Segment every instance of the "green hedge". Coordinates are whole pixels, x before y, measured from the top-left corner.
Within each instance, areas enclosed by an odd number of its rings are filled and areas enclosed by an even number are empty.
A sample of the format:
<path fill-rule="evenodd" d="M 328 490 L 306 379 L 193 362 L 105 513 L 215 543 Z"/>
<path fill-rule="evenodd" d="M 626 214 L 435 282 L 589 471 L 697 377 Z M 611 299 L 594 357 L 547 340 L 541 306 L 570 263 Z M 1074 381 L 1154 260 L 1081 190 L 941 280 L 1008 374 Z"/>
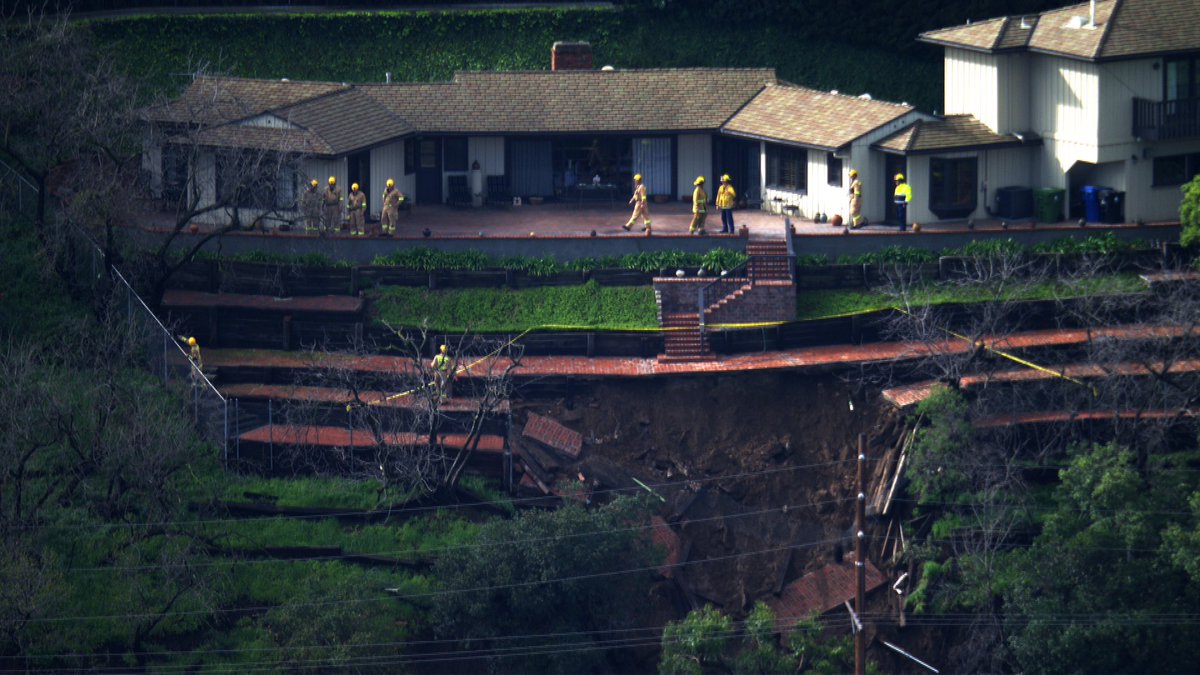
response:
<path fill-rule="evenodd" d="M 649 287 L 602 287 L 593 282 L 577 286 L 543 287 L 516 290 L 502 289 L 479 289 L 431 290 L 402 287 L 386 287 L 373 294 L 372 300 L 379 319 L 393 326 L 419 326 L 426 323 L 433 330 L 452 332 L 507 333 L 545 325 L 557 325 L 599 329 L 644 329 L 657 327 L 657 310 L 653 290 Z"/>
<path fill-rule="evenodd" d="M 356 82 L 382 82 L 386 71 L 397 81 L 449 80 L 455 70 L 548 70 L 553 41 L 581 39 L 592 42 L 597 65 L 610 64 L 620 68 L 677 67 L 775 67 L 781 79 L 822 89 L 838 89 L 850 93 L 869 92 L 877 98 L 911 102 L 927 110 L 941 107 L 942 58 L 938 49 L 913 47 L 900 57 L 865 34 L 853 45 L 853 34 L 831 32 L 814 25 L 766 20 L 714 24 L 685 13 L 643 13 L 603 9 L 503 9 L 454 12 L 274 14 L 127 17 L 88 22 L 99 43 L 108 47 L 123 67 L 143 81 L 150 92 L 173 94 L 183 88 L 198 63 L 207 63 L 213 70 L 241 76 Z"/>

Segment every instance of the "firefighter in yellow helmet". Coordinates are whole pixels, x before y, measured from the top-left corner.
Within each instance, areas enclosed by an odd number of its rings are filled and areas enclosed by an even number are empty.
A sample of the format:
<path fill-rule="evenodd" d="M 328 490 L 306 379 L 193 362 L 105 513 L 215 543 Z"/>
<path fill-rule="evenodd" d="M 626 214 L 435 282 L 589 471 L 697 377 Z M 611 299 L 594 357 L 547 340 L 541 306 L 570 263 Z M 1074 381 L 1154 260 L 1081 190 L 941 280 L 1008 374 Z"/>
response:
<path fill-rule="evenodd" d="M 720 209 L 722 226 L 722 233 L 735 234 L 735 226 L 732 211 L 736 203 L 736 192 L 732 185 L 730 176 L 726 174 L 721 176 L 721 184 L 718 189 L 715 201 L 715 205 Z"/>
<path fill-rule="evenodd" d="M 197 339 L 193 336 L 191 337 L 177 336 L 179 341 L 188 347 L 188 355 L 189 361 L 196 367 L 190 371 L 193 384 L 197 384 L 204 367 L 201 349 Z"/>
<path fill-rule="evenodd" d="M 321 196 L 318 187 L 318 180 L 312 179 L 301 196 L 300 202 L 302 213 L 304 219 L 305 231 L 310 232 L 314 232 L 319 231 L 320 226 L 321 208 Z"/>
<path fill-rule="evenodd" d="M 381 232 L 385 235 L 391 235 L 395 233 L 400 207 L 405 198 L 401 191 L 395 187 L 394 179 L 389 178 L 386 182 L 385 190 L 382 195 L 381 224 Z"/>
<path fill-rule="evenodd" d="M 692 209 L 693 217 L 689 227 L 689 233 L 702 235 L 706 235 L 705 225 L 708 197 L 707 193 L 704 188 L 705 180 L 704 176 L 698 176 L 694 182 L 695 188 L 693 194 L 693 202 Z"/>
<path fill-rule="evenodd" d="M 365 235 L 365 220 L 367 205 L 367 199 L 365 194 L 359 190 L 358 182 L 351 185 L 351 191 L 347 199 L 347 208 L 350 222 L 351 234 L 355 236 L 361 236 Z"/>
<path fill-rule="evenodd" d="M 649 215 L 646 186 L 643 183 L 643 176 L 640 173 L 633 176 L 634 186 L 633 194 L 628 203 L 634 206 L 632 215 L 629 221 L 622 227 L 628 232 L 640 216 L 643 220 L 644 232 L 648 237 L 651 233 L 651 220 Z"/>
<path fill-rule="evenodd" d="M 446 400 L 453 396 L 453 383 L 455 372 L 455 368 L 452 357 L 448 354 L 448 346 L 444 344 L 439 347 L 439 353 L 435 355 L 431 363 L 435 382 L 438 389 L 441 400 Z"/>
<path fill-rule="evenodd" d="M 342 212 L 343 194 L 341 188 L 337 187 L 335 177 L 331 175 L 328 179 L 328 184 L 321 196 L 322 208 L 322 218 L 321 227 L 323 233 L 331 233 L 340 228 L 342 221 Z"/>
<path fill-rule="evenodd" d="M 849 175 L 851 182 L 849 189 L 849 209 L 850 229 L 857 229 L 862 227 L 865 223 L 861 214 L 862 196 L 862 188 L 857 169 L 851 169 Z"/>
<path fill-rule="evenodd" d="M 907 207 L 912 198 L 912 190 L 910 185 L 906 183 L 904 174 L 899 173 L 894 176 L 894 181 L 896 185 L 894 193 L 894 205 L 899 228 L 902 232 L 906 229 Z"/>

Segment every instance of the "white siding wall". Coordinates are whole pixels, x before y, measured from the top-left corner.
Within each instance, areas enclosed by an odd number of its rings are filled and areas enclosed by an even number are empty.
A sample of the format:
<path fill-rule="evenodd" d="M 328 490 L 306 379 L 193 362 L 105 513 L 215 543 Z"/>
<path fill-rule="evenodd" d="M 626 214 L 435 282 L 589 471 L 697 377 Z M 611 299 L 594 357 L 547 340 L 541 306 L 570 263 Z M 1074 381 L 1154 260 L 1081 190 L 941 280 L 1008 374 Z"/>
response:
<path fill-rule="evenodd" d="M 1033 128 L 1048 141 L 1046 148 L 1055 152 L 1057 163 L 1064 171 L 1077 161 L 1096 162 L 1098 157 L 1099 105 L 1100 90 L 1098 70 L 1095 64 L 1039 54 L 1030 69 L 1031 92 L 1031 121 Z"/>
<path fill-rule="evenodd" d="M 960 49 L 946 48 L 944 58 L 944 97 L 946 114 L 972 114 L 991 129 L 997 130 L 999 122 L 999 81 L 997 56 Z"/>
<path fill-rule="evenodd" d="M 694 187 L 695 178 L 703 175 L 706 179 L 706 190 L 710 195 L 710 202 L 714 196 L 717 183 L 711 174 L 712 166 L 712 149 L 711 134 L 680 134 L 677 140 L 677 192 L 682 200 L 690 200 Z"/>
<path fill-rule="evenodd" d="M 997 56 L 997 109 L 996 126 L 990 128 L 998 133 L 1003 134 L 1029 130 L 1031 117 L 1029 92 L 1030 82 L 1030 57 L 1026 54 L 1007 54 Z"/>
<path fill-rule="evenodd" d="M 909 181 L 913 188 L 913 197 L 908 209 L 909 222 L 936 222 L 939 217 L 929 209 L 930 161 L 933 156 L 944 158 L 977 157 L 977 206 L 971 217 L 988 218 L 987 207 L 994 207 L 995 190 L 1005 187 L 1040 187 L 1031 180 L 1039 152 L 1038 148 L 1017 148 L 989 151 L 977 151 L 910 156 L 908 161 Z"/>
<path fill-rule="evenodd" d="M 484 176 L 505 174 L 504 138 L 498 136 L 494 137 L 468 137 L 468 153 L 469 167 L 474 160 L 479 162 Z"/>
<path fill-rule="evenodd" d="M 1134 162 L 1130 159 L 1127 163 L 1127 172 L 1124 188 L 1126 192 L 1126 221 L 1134 222 L 1139 218 L 1146 221 L 1179 220 L 1179 206 L 1182 195 L 1179 186 L 1168 186 L 1156 187 L 1152 186 L 1153 174 L 1153 158 L 1200 152 L 1200 138 L 1191 141 L 1148 144 L 1147 157 Z"/>
<path fill-rule="evenodd" d="M 1099 142 L 1101 146 L 1118 145 L 1132 143 L 1132 119 L 1133 97 L 1151 100 L 1162 100 L 1162 70 L 1153 67 L 1160 62 L 1156 59 L 1136 60 L 1099 64 L 1101 122 L 1099 130 Z M 1121 152 L 1121 159 L 1127 158 L 1129 153 Z"/>
<path fill-rule="evenodd" d="M 162 187 L 162 147 L 152 132 L 146 131 L 143 137 L 143 148 L 141 162 L 141 169 L 149 175 L 152 194 L 159 195 Z"/>
<path fill-rule="evenodd" d="M 404 144 L 402 140 L 373 148 L 370 152 L 370 172 L 372 187 L 374 194 L 368 195 L 368 207 L 373 217 L 378 217 L 381 212 L 382 204 L 382 195 L 386 185 L 386 181 L 390 178 L 394 180 L 397 188 L 405 195 L 411 195 L 413 191 L 414 175 L 404 176 Z"/>
<path fill-rule="evenodd" d="M 345 158 L 330 159 L 310 158 L 304 161 L 301 172 L 301 182 L 306 183 L 315 178 L 321 191 L 327 186 L 328 177 L 332 176 L 336 178 L 338 186 L 342 188 L 344 195 L 350 191 L 347 182 L 347 170 Z"/>

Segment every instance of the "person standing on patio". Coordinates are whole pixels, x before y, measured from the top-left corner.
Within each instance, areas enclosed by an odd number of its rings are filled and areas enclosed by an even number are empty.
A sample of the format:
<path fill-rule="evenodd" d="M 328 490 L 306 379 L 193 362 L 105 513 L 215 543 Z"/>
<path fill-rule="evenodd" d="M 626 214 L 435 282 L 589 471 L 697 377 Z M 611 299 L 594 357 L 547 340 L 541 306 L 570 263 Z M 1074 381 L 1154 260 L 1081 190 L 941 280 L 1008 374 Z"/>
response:
<path fill-rule="evenodd" d="M 906 183 L 904 174 L 898 173 L 894 178 L 896 185 L 894 193 L 894 202 L 898 222 L 899 230 L 903 231 L 906 229 L 907 207 L 912 198 L 912 191 L 911 186 Z"/>
<path fill-rule="evenodd" d="M 381 225 L 382 234 L 387 235 L 395 234 L 396 227 L 400 206 L 404 199 L 404 195 L 398 189 L 394 187 L 394 180 L 390 178 L 386 180 L 386 186 L 382 196 Z"/>
<path fill-rule="evenodd" d="M 341 189 L 336 186 L 336 179 L 333 175 L 328 178 L 328 185 L 322 194 L 322 225 L 323 232 L 333 232 L 341 225 L 341 207 L 343 196 Z"/>
<path fill-rule="evenodd" d="M 360 191 L 357 183 L 351 184 L 351 191 L 347 201 L 347 208 L 349 213 L 351 230 L 351 234 L 357 236 L 361 236 L 365 235 L 365 217 L 367 206 L 367 200 L 365 194 Z"/>
<path fill-rule="evenodd" d="M 735 234 L 735 229 L 732 211 L 736 202 L 736 192 L 731 183 L 731 178 L 727 173 L 721 177 L 721 184 L 718 189 L 715 204 L 721 211 L 722 233 Z"/>
<path fill-rule="evenodd" d="M 305 225 L 305 232 L 319 231 L 320 226 L 321 204 L 321 196 L 318 190 L 318 180 L 312 179 L 301 197 L 300 203 Z"/>
<path fill-rule="evenodd" d="M 651 232 L 651 221 L 648 210 L 647 194 L 642 175 L 636 173 L 633 178 L 634 182 L 634 190 L 633 195 L 629 201 L 634 207 L 633 213 L 630 219 L 623 227 L 626 231 L 630 230 L 640 216 L 642 218 L 644 226 L 644 232 L 649 236 Z"/>
<path fill-rule="evenodd" d="M 861 212 L 862 192 L 861 183 L 858 177 L 858 171 L 855 169 L 851 169 L 849 175 L 852 181 L 849 190 L 849 217 L 851 229 L 858 229 L 864 224 Z"/>
<path fill-rule="evenodd" d="M 704 176 L 699 176 L 694 180 L 695 189 L 693 195 L 693 217 L 689 227 L 689 233 L 702 235 L 706 235 L 705 225 L 708 196 L 704 188 L 705 179 Z"/>

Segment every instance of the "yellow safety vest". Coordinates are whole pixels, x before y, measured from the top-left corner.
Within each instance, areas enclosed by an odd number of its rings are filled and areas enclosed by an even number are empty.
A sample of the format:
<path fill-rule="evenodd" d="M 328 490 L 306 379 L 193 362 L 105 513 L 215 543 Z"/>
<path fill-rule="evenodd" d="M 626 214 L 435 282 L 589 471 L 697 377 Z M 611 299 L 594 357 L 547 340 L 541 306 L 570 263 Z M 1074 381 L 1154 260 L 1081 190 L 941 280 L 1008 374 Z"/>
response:
<path fill-rule="evenodd" d="M 731 208 L 735 205 L 736 199 L 736 193 L 732 185 L 722 184 L 718 189 L 716 204 L 717 208 L 727 209 Z"/>
<path fill-rule="evenodd" d="M 900 183 L 895 189 L 894 196 L 894 200 L 898 202 L 902 201 L 906 203 L 911 201 L 912 197 L 912 190 L 910 185 L 906 183 Z"/>

